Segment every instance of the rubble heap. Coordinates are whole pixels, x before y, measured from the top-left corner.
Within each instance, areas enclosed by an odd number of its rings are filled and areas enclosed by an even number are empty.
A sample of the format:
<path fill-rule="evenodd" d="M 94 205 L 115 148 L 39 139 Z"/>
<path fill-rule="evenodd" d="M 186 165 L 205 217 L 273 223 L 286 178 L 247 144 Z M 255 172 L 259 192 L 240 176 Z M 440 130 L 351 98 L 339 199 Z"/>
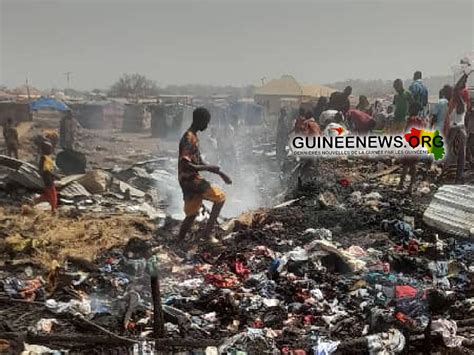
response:
<path fill-rule="evenodd" d="M 1 342 L 12 349 L 18 341 L 80 353 L 92 347 L 135 349 L 143 353 L 157 349 L 206 349 L 206 353 L 261 354 L 399 353 L 405 351 L 412 354 L 450 348 L 467 352 L 472 351 L 474 330 L 474 244 L 472 240 L 455 239 L 423 223 L 423 214 L 438 186 L 421 186 L 414 197 L 394 191 L 390 177 L 397 170 L 368 162 L 355 167 L 351 161 L 339 161 L 338 165 L 320 164 L 321 177 L 299 186 L 288 197 L 287 201 L 273 208 L 250 211 L 221 224 L 222 245 L 216 247 L 199 240 L 200 228 L 196 228 L 188 244 L 178 248 L 176 238 L 179 222 L 168 217 L 150 239 L 141 235 L 95 253 L 92 262 L 79 258 L 68 258 L 44 271 L 24 264 L 11 265 L 1 273 L 3 289 L 0 300 L 9 311 L 0 314 Z M 161 286 L 166 338 L 154 339 L 152 298 L 150 288 L 150 270 L 157 270 Z M 134 224 L 145 235 L 150 232 L 144 224 Z"/>

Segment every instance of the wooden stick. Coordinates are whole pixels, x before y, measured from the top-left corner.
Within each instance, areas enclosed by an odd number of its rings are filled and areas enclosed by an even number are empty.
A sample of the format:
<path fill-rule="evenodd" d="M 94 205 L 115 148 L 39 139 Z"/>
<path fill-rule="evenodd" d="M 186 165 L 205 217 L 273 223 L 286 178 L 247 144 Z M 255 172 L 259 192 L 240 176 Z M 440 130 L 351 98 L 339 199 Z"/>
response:
<path fill-rule="evenodd" d="M 88 320 L 81 315 L 77 315 L 75 318 L 99 330 L 113 338 L 117 339 L 123 342 L 130 343 L 138 343 L 138 341 L 136 340 L 120 336 L 112 332 L 93 322 L 89 320 Z"/>
<path fill-rule="evenodd" d="M 165 334 L 164 323 L 164 317 L 161 302 L 160 286 L 158 277 L 156 274 L 152 274 L 151 279 L 151 287 L 153 303 L 154 313 L 154 333 L 156 338 L 163 338 Z"/>

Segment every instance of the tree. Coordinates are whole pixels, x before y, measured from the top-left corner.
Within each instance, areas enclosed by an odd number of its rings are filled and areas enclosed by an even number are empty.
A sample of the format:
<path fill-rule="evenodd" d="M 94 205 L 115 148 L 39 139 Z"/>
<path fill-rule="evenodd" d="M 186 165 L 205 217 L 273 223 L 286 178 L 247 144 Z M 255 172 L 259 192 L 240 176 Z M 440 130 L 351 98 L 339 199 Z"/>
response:
<path fill-rule="evenodd" d="M 112 85 L 109 91 L 109 96 L 114 97 L 139 98 L 144 98 L 156 95 L 158 94 L 158 88 L 155 82 L 138 73 L 132 74 L 124 74 L 119 78 L 117 82 Z"/>

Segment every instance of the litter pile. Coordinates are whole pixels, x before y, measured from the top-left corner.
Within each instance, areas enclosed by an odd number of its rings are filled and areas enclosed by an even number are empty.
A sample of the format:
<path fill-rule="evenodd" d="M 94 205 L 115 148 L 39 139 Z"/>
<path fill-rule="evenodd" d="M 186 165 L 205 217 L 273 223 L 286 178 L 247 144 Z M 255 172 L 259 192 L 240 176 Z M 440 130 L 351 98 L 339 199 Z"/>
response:
<path fill-rule="evenodd" d="M 442 228 L 438 230 L 423 223 L 423 215 L 437 186 L 429 186 L 430 193 L 421 192 L 412 197 L 393 190 L 385 178 L 395 169 L 384 169 L 374 163 L 357 166 L 359 179 L 348 173 L 356 168 L 341 161 L 338 166 L 320 164 L 321 177 L 300 186 L 288 197 L 288 201 L 273 208 L 254 210 L 221 224 L 222 246 L 211 246 L 198 240 L 199 230 L 194 231 L 195 240 L 182 250 L 175 245 L 179 222 L 168 217 L 151 239 L 142 236 L 150 233 L 145 224 L 133 222 L 134 228 L 142 233 L 121 246 L 117 244 L 89 254 L 94 259 L 64 258 L 45 272 L 25 264 L 9 265 L 10 269 L 2 272 L 2 291 L 0 301 L 10 307 L 8 312 L 0 313 L 0 343 L 12 349 L 18 341 L 79 353 L 92 346 L 135 348 L 142 353 L 156 349 L 200 349 L 207 354 L 311 354 L 356 353 L 384 354 L 406 352 L 412 354 L 450 348 L 472 352 L 474 345 L 474 241 L 453 239 Z M 166 338 L 154 339 L 152 298 L 149 275 L 157 271 L 160 279 Z M 144 177 L 133 170 L 114 174 L 137 187 Z M 133 232 L 116 230 L 118 234 L 133 237 Z M 31 249 L 22 251 L 27 255 L 40 246 L 31 244 Z"/>
<path fill-rule="evenodd" d="M 124 212 L 141 212 L 145 214 L 151 219 L 165 218 L 165 213 L 159 208 L 161 201 L 155 189 L 158 180 L 149 175 L 145 170 L 138 167 L 131 167 L 126 169 L 118 169 L 110 171 L 100 170 L 92 170 L 84 174 L 69 175 L 55 182 L 59 195 L 60 205 L 69 206 L 78 211 L 102 212 L 110 214 Z M 34 193 L 42 191 L 43 183 L 36 167 L 26 162 L 5 156 L 0 156 L 0 165 L 6 172 L 0 187 L 0 199 L 5 205 L 14 204 L 31 199 Z M 66 212 L 69 208 L 63 208 Z"/>

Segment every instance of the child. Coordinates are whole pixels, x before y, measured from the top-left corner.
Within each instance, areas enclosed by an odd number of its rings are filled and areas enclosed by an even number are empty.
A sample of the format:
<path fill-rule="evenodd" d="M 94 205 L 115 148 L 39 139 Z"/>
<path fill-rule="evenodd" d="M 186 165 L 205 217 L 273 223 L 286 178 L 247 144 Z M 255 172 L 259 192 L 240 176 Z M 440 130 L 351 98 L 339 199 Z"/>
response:
<path fill-rule="evenodd" d="M 46 201 L 50 203 L 51 207 L 51 211 L 54 216 L 57 211 L 57 201 L 58 197 L 54 182 L 54 176 L 53 172 L 55 167 L 54 161 L 52 155 L 53 151 L 53 147 L 51 143 L 46 141 L 42 145 L 42 154 L 40 158 L 39 167 L 40 173 L 42 177 L 45 187 L 43 194 L 35 200 L 35 203 Z"/>
<path fill-rule="evenodd" d="M 399 185 L 398 189 L 402 190 L 407 173 L 409 171 L 411 177 L 408 192 L 410 194 L 412 193 L 414 184 L 416 180 L 416 165 L 420 159 L 416 156 L 409 156 L 401 159 L 402 171 Z M 407 121 L 403 132 L 409 132 L 413 128 L 423 129 L 426 125 L 425 120 L 419 116 L 421 105 L 417 102 L 412 102 L 409 107 L 409 117 Z"/>

